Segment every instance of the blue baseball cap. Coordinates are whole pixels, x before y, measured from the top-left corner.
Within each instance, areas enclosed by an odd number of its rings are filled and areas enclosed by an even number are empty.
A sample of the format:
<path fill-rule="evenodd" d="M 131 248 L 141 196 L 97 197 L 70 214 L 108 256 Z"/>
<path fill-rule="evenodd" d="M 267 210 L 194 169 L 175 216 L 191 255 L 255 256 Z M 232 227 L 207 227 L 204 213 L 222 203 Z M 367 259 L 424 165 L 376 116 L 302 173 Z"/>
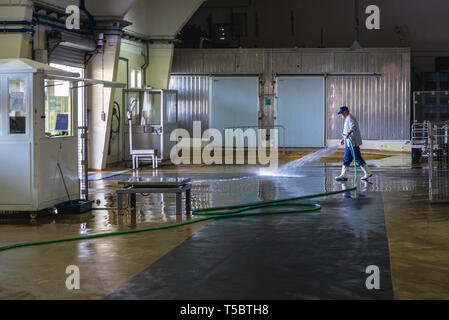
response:
<path fill-rule="evenodd" d="M 338 113 L 339 116 L 342 112 L 347 111 L 349 112 L 349 110 L 347 106 L 343 106 L 341 107 L 340 108 L 340 109 Z"/>

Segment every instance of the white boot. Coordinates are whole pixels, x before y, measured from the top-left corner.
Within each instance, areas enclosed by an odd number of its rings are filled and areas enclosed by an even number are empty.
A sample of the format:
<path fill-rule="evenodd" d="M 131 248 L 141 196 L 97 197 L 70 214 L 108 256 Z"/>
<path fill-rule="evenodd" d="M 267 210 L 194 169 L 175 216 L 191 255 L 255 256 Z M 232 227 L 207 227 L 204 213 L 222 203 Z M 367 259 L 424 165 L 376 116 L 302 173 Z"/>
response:
<path fill-rule="evenodd" d="M 364 180 L 368 180 L 368 178 L 369 178 L 373 175 L 370 171 L 368 166 L 366 164 L 360 167 L 364 174 L 364 176 L 360 179 Z"/>
<path fill-rule="evenodd" d="M 348 180 L 347 175 L 347 167 L 343 165 L 342 168 L 341 175 L 336 177 L 335 180 L 338 181 L 346 181 Z"/>

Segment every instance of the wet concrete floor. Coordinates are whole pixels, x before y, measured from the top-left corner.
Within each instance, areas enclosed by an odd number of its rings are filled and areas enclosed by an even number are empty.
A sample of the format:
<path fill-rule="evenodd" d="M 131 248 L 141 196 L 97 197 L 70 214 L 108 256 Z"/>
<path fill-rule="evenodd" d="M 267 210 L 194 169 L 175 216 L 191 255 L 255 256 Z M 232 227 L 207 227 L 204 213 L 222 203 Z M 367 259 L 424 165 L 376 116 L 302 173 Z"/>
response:
<path fill-rule="evenodd" d="M 369 160 L 374 176 L 369 183 L 358 182 L 358 194 L 342 194 L 314 199 L 324 207 L 320 212 L 285 216 L 250 217 L 199 223 L 172 229 L 15 249 L 0 252 L 0 299 L 58 299 L 149 298 L 153 299 L 176 298 L 256 298 L 315 299 L 326 298 L 349 299 L 449 299 L 448 206 L 429 204 L 427 174 L 424 169 L 410 169 L 409 154 L 397 154 Z M 197 166 L 163 167 L 157 170 L 145 169 L 139 172 L 140 176 L 190 177 L 192 181 L 192 208 L 201 208 L 283 198 L 350 188 L 353 181 L 343 184 L 333 181 L 341 166 L 330 159 L 322 163 L 314 163 L 301 168 L 292 178 L 261 175 L 258 166 Z M 189 216 L 176 216 L 174 207 L 175 199 L 170 195 L 137 196 L 137 212 L 118 216 L 114 210 L 96 210 L 80 215 L 45 215 L 34 218 L 0 217 L 0 246 L 21 242 L 42 240 L 123 230 L 170 224 L 196 218 Z M 117 207 L 115 192 L 118 180 L 130 177 L 133 172 L 123 172 L 118 175 L 90 182 L 90 193 L 97 209 Z M 378 264 L 381 272 L 381 291 L 368 291 L 364 286 L 366 264 Z M 65 284 L 68 265 L 77 265 L 80 271 L 80 290 L 68 290 Z M 220 266 L 220 275 L 213 272 L 216 265 Z M 182 289 L 173 294 L 176 285 Z"/>

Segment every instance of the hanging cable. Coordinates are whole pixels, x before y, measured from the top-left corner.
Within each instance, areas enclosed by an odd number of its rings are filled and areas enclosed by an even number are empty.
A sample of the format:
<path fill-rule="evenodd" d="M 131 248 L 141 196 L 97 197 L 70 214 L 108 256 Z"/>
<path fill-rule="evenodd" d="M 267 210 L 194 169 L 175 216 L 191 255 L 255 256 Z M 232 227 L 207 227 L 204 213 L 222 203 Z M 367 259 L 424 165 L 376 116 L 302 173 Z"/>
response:
<path fill-rule="evenodd" d="M 114 107 L 113 107 L 111 123 L 110 130 L 109 138 L 108 151 L 108 155 L 110 155 L 112 151 L 111 147 L 111 143 L 113 134 L 119 134 L 121 127 L 121 116 L 120 105 L 118 102 L 114 101 Z M 117 127 L 115 130 L 114 127 L 114 117 L 117 121 Z"/>

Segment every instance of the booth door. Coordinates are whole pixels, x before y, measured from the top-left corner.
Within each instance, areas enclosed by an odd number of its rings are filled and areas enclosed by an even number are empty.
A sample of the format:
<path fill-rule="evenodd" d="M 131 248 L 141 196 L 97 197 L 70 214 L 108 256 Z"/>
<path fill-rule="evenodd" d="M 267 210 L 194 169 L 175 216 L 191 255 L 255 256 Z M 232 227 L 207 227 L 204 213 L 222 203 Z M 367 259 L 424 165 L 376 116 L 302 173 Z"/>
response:
<path fill-rule="evenodd" d="M 258 110 L 259 98 L 258 91 L 259 81 L 258 77 L 213 77 L 211 82 L 210 117 L 210 128 L 214 128 L 221 131 L 224 139 L 224 127 L 242 127 L 253 126 L 257 129 L 258 123 Z M 245 143 L 246 146 L 246 138 Z"/>
<path fill-rule="evenodd" d="M 277 77 L 277 125 L 281 125 L 285 127 L 285 141 L 283 147 L 323 147 L 325 144 L 325 96 L 324 92 L 325 84 L 324 77 L 304 76 L 296 77 Z"/>

